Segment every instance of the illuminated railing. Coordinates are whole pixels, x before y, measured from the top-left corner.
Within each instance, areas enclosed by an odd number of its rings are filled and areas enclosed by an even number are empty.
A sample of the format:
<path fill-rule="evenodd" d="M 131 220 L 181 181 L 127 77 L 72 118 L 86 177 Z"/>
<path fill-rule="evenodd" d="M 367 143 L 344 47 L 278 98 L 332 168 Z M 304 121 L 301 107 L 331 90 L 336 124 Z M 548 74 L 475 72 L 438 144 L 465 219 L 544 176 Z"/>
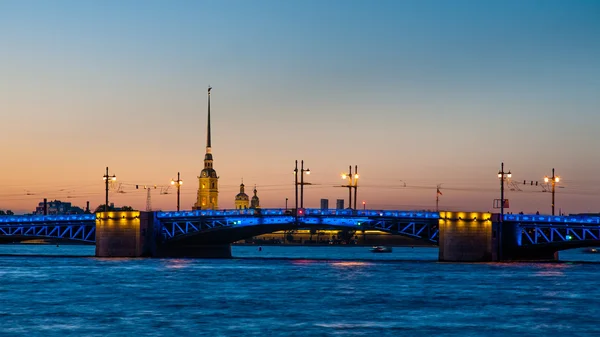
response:
<path fill-rule="evenodd" d="M 315 209 L 306 209 L 299 210 L 299 216 L 326 216 L 377 217 L 412 218 L 435 219 L 439 219 L 439 213 L 435 212 L 404 211 L 394 210 L 367 210 L 333 209 L 329 210 Z M 276 215 L 287 216 L 291 215 L 294 211 L 293 209 L 244 209 L 240 210 L 204 210 L 172 212 L 157 212 L 157 218 L 161 219 L 166 218 L 173 218 L 196 217 L 202 216 L 211 217 L 240 216 L 245 215 L 249 216 L 260 215 Z"/>
<path fill-rule="evenodd" d="M 514 214 L 504 214 L 504 221 L 527 222 L 545 223 L 566 224 L 600 224 L 600 217 L 576 216 L 562 216 L 540 215 Z"/>
<path fill-rule="evenodd" d="M 82 214 L 80 215 L 49 215 L 19 216 L 0 216 L 0 224 L 5 223 L 21 223 L 25 224 L 30 223 L 58 223 L 63 222 L 86 221 L 96 221 L 96 214 Z"/>

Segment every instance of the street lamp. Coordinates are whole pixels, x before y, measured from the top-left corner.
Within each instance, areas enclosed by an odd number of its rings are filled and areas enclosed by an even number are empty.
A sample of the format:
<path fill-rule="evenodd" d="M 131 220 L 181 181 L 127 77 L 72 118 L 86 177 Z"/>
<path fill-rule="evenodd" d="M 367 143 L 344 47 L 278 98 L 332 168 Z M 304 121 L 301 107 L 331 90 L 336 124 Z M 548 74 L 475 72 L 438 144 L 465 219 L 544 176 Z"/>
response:
<path fill-rule="evenodd" d="M 363 210 L 366 210 L 366 202 L 364 201 L 362 202 L 363 208 Z"/>
<path fill-rule="evenodd" d="M 498 246 L 497 244 L 498 250 L 498 260 L 502 259 L 502 235 L 503 219 L 505 202 L 504 195 L 504 182 L 512 177 L 510 170 L 508 172 L 504 172 L 504 164 L 502 161 L 501 165 L 501 169 L 498 173 L 498 177 L 500 180 L 501 185 L 500 214 L 501 212 L 498 227 Z"/>
<path fill-rule="evenodd" d="M 176 185 L 177 189 L 177 211 L 180 211 L 180 188 L 183 183 L 183 182 L 180 178 L 180 172 L 178 172 L 177 180 L 171 180 L 171 185 Z"/>
<path fill-rule="evenodd" d="M 105 204 L 104 211 L 107 212 L 108 212 L 108 195 L 109 185 L 109 181 L 116 181 L 116 177 L 114 174 L 111 176 L 109 176 L 109 169 L 110 168 L 106 167 L 106 173 L 103 177 L 103 179 L 105 182 Z"/>
<path fill-rule="evenodd" d="M 301 162 L 301 171 L 300 169 L 301 174 L 300 179 L 301 177 L 300 188 L 300 207 L 303 208 L 303 189 L 304 185 L 310 185 L 310 183 L 304 183 L 304 174 L 310 175 L 310 169 L 306 169 L 306 171 L 303 167 L 303 159 Z"/>
<path fill-rule="evenodd" d="M 301 162 L 301 168 L 302 169 L 298 170 L 298 162 L 296 159 L 295 164 L 294 174 L 295 176 L 295 199 L 296 213 L 298 210 L 298 185 L 300 185 L 300 208 L 303 208 L 303 186 L 305 185 L 309 185 L 312 183 L 305 183 L 304 180 L 304 174 L 310 175 L 310 169 L 304 169 L 303 160 Z M 300 182 L 298 182 L 298 172 L 300 172 Z"/>
<path fill-rule="evenodd" d="M 501 163 L 501 169 L 498 173 L 498 178 L 500 179 L 501 189 L 500 209 L 501 211 L 501 223 L 503 219 L 503 218 L 505 202 L 504 195 L 504 182 L 508 179 L 512 177 L 510 170 L 508 172 L 504 172 L 504 163 Z"/>
<path fill-rule="evenodd" d="M 544 179 L 545 183 L 551 182 L 552 190 L 552 205 L 551 203 L 552 211 L 552 215 L 555 215 L 555 185 L 560 181 L 560 177 L 556 176 L 555 175 L 555 170 L 553 167 L 552 172 L 552 176 L 550 177 L 546 176 Z"/>
<path fill-rule="evenodd" d="M 349 188 L 349 208 L 351 209 L 355 209 L 358 207 L 356 206 L 357 200 L 357 188 L 359 175 L 357 171 L 357 166 L 355 166 L 355 172 L 353 176 L 352 172 L 352 168 L 353 167 L 349 166 L 349 173 L 342 173 L 341 177 L 343 178 L 341 179 L 348 179 L 348 185 L 343 185 L 340 187 L 345 187 Z M 352 204 L 352 190 L 354 187 L 354 204 Z"/>

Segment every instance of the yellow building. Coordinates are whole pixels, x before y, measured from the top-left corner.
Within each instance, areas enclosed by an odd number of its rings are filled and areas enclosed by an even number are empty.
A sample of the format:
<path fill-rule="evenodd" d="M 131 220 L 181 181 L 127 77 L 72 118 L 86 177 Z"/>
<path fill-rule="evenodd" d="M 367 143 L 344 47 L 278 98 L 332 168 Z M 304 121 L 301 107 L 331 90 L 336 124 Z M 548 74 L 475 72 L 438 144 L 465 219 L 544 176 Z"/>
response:
<path fill-rule="evenodd" d="M 237 194 L 235 198 L 235 209 L 248 209 L 249 207 L 249 198 L 247 194 L 246 194 L 244 190 L 245 186 L 242 181 L 240 188 L 240 193 Z"/>
<path fill-rule="evenodd" d="M 199 187 L 197 195 L 197 200 L 193 207 L 194 210 L 207 209 L 213 210 L 218 209 L 218 177 L 216 172 L 213 167 L 213 159 L 211 151 L 211 131 L 210 108 L 210 92 L 212 88 L 208 87 L 208 112 L 207 135 L 207 139 L 206 152 L 204 160 L 204 168 L 201 172 L 199 178 Z"/>

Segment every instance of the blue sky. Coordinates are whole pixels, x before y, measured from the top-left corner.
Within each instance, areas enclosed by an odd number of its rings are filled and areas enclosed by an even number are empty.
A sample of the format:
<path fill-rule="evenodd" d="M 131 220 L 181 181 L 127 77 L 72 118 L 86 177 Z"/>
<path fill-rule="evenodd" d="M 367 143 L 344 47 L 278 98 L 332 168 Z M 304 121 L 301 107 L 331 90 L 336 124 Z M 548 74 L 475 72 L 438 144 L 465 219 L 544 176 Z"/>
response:
<path fill-rule="evenodd" d="M 435 195 L 426 189 L 396 190 L 404 182 L 414 186 L 433 186 L 442 182 L 448 189 L 444 201 L 448 207 L 487 210 L 498 195 L 482 190 L 498 187 L 495 175 L 502 160 L 514 171 L 516 179 L 541 180 L 554 166 L 564 178 L 562 204 L 568 211 L 597 211 L 600 189 L 597 127 L 600 123 L 600 3 L 596 1 L 71 1 L 1 1 L 0 6 L 0 93 L 0 112 L 5 122 L 0 127 L 0 141 L 8 146 L 0 180 L 7 192 L 0 192 L 0 208 L 32 209 L 42 195 L 66 198 L 60 189 L 71 188 L 74 203 L 102 203 L 102 186 L 95 185 L 105 166 L 113 168 L 124 182 L 156 183 L 169 180 L 180 170 L 185 182 L 184 203 L 192 205 L 204 151 L 207 85 L 213 85 L 213 153 L 220 178 L 222 207 L 231 207 L 241 177 L 249 185 L 257 184 L 265 206 L 278 207 L 285 196 L 292 197 L 291 171 L 294 159 L 304 159 L 315 174 L 310 178 L 322 187 L 308 191 L 309 205 L 317 206 L 319 197 L 342 198 L 347 194 L 331 186 L 340 183 L 339 173 L 350 165 L 359 165 L 364 186 L 360 197 L 376 207 L 397 208 L 429 207 Z M 510 196 L 523 211 L 546 210 L 549 196 L 536 190 Z M 115 202 L 143 207 L 145 194 L 115 195 Z M 172 198 L 158 196 L 154 203 L 165 210 L 173 206 Z M 22 196 L 24 190 L 39 191 L 34 197 Z M 451 193 L 453 186 L 473 191 Z"/>

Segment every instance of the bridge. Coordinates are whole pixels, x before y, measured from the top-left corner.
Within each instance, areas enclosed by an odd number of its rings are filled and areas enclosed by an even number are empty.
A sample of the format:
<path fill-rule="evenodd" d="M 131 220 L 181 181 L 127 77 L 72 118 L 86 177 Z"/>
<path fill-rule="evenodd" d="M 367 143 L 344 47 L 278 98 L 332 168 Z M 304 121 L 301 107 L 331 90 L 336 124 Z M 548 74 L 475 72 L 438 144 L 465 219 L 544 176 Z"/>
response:
<path fill-rule="evenodd" d="M 299 209 L 297 215 L 286 209 L 244 210 L 204 210 L 173 212 L 102 212 L 97 214 L 40 216 L 0 216 L 0 242 L 11 242 L 37 238 L 47 238 L 95 244 L 97 256 L 226 256 L 231 243 L 247 238 L 278 231 L 303 228 L 369 230 L 378 230 L 439 244 L 441 261 L 486 261 L 536 259 L 552 259 L 556 252 L 567 249 L 600 245 L 600 217 L 529 215 L 505 214 L 502 219 L 498 214 L 459 212 L 428 212 L 393 210 L 339 210 Z"/>

